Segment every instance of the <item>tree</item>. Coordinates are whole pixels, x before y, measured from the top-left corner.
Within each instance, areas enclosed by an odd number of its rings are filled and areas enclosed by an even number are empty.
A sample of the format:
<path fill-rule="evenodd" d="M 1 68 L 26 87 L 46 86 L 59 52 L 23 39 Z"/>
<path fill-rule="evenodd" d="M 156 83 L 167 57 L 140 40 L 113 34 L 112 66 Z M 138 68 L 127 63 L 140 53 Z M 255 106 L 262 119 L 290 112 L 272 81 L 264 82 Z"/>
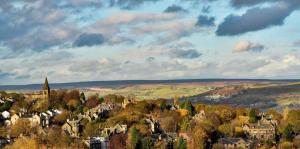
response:
<path fill-rule="evenodd" d="M 79 101 L 75 99 L 72 99 L 68 101 L 67 105 L 70 110 L 73 111 L 80 105 L 80 102 Z"/>
<path fill-rule="evenodd" d="M 9 101 L 6 101 L 5 103 L 0 106 L 0 112 L 6 111 L 10 109 L 12 105 L 13 104 Z"/>
<path fill-rule="evenodd" d="M 166 108 L 167 107 L 166 100 L 161 99 L 160 101 L 161 101 L 159 106 L 161 111 L 164 111 Z"/>
<path fill-rule="evenodd" d="M 137 127 L 131 127 L 130 132 L 128 139 L 128 147 L 131 149 L 138 149 L 141 145 L 141 137 L 137 129 L 135 128 Z"/>
<path fill-rule="evenodd" d="M 177 149 L 187 149 L 187 143 L 181 136 L 178 142 Z"/>
<path fill-rule="evenodd" d="M 84 131 L 83 132 L 85 137 L 92 137 L 96 135 L 97 133 L 97 127 L 94 123 L 90 122 L 86 124 L 84 128 Z"/>
<path fill-rule="evenodd" d="M 215 144 L 214 144 L 212 149 L 224 149 L 224 146 L 222 144 L 218 143 L 217 143 Z"/>
<path fill-rule="evenodd" d="M 292 110 L 288 112 L 286 121 L 285 122 L 291 125 L 292 125 L 293 129 L 295 133 L 300 133 L 300 110 Z"/>
<path fill-rule="evenodd" d="M 15 137 L 17 137 L 21 134 L 26 135 L 30 135 L 32 133 L 32 129 L 30 125 L 30 121 L 21 119 L 18 119 L 14 125 L 12 126 L 11 131 L 11 135 Z"/>
<path fill-rule="evenodd" d="M 220 117 L 221 117 L 223 122 L 228 122 L 235 118 L 236 114 L 235 111 L 229 108 L 225 108 L 221 110 L 221 112 Z"/>
<path fill-rule="evenodd" d="M 180 124 L 180 129 L 184 131 L 187 131 L 190 127 L 189 119 L 186 117 L 184 118 L 183 118 Z"/>
<path fill-rule="evenodd" d="M 293 130 L 291 129 L 293 129 L 291 125 L 289 124 L 284 128 L 283 133 L 282 135 L 284 139 L 288 141 L 292 141 L 293 139 Z"/>
<path fill-rule="evenodd" d="M 60 128 L 54 128 L 50 130 L 47 136 L 47 144 L 53 148 L 67 148 L 71 143 L 71 138 L 61 131 Z"/>
<path fill-rule="evenodd" d="M 17 138 L 14 143 L 5 147 L 5 149 L 38 149 L 39 147 L 38 143 L 35 139 L 31 138 L 23 137 L 19 137 L 21 138 Z"/>
<path fill-rule="evenodd" d="M 54 118 L 54 123 L 62 125 L 70 116 L 71 112 L 65 110 L 63 111 L 62 112 L 62 113 L 58 115 L 57 114 Z"/>
<path fill-rule="evenodd" d="M 126 147 L 126 138 L 127 140 L 126 134 L 117 134 L 113 135 L 110 139 L 109 148 L 112 149 L 125 149 Z"/>
<path fill-rule="evenodd" d="M 221 136 L 228 137 L 233 137 L 233 133 L 234 133 L 232 125 L 230 123 L 227 123 L 223 124 L 218 127 L 218 131 L 223 135 Z"/>
<path fill-rule="evenodd" d="M 193 128 L 192 133 L 193 131 L 192 136 L 194 141 L 192 142 L 194 143 L 193 146 L 199 148 L 199 149 L 203 149 L 207 148 L 207 145 L 208 135 L 206 131 L 207 130 L 202 129 L 204 128 L 200 126 L 197 126 Z"/>
<path fill-rule="evenodd" d="M 257 117 L 256 110 L 252 108 L 252 110 L 251 108 L 248 115 L 249 117 L 249 122 L 251 123 L 255 123 L 257 121 Z"/>
<path fill-rule="evenodd" d="M 188 110 L 190 115 L 193 116 L 195 113 L 195 109 L 191 102 L 191 101 L 186 100 L 185 102 L 181 103 L 180 108 Z"/>
<path fill-rule="evenodd" d="M 94 108 L 98 105 L 100 104 L 98 97 L 99 98 L 97 95 L 93 95 L 89 97 L 88 98 L 88 99 L 85 104 L 88 108 Z"/>
<path fill-rule="evenodd" d="M 279 121 L 283 118 L 281 114 L 276 111 L 275 109 L 271 108 L 272 109 L 268 109 L 266 113 L 267 114 L 272 116 L 272 119 Z"/>
<path fill-rule="evenodd" d="M 81 92 L 80 97 L 81 100 L 85 101 L 86 100 L 84 92 Z"/>
<path fill-rule="evenodd" d="M 108 95 L 107 95 L 103 97 L 105 102 L 108 103 L 122 103 L 124 101 L 125 97 L 120 95 L 110 94 Z"/>
<path fill-rule="evenodd" d="M 142 143 L 141 147 L 142 145 L 142 149 L 154 149 L 154 142 L 152 141 L 150 137 L 147 137 L 143 138 L 141 142 L 142 142 Z"/>

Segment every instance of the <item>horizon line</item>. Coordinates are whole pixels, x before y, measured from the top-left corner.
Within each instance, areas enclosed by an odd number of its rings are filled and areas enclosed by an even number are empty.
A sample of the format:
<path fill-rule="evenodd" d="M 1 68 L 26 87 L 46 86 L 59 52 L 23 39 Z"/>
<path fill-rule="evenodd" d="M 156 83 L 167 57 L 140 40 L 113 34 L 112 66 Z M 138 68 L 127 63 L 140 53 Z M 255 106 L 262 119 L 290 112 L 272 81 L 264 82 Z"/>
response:
<path fill-rule="evenodd" d="M 184 78 L 182 79 L 139 79 L 133 80 L 135 79 L 121 80 L 97 80 L 83 81 L 65 82 L 56 82 L 50 83 L 51 81 L 50 79 L 49 83 L 50 85 L 53 84 L 57 85 L 62 84 L 83 83 L 98 82 L 121 82 L 140 81 L 178 81 L 198 81 L 202 80 L 223 81 L 287 81 L 296 82 L 300 81 L 300 79 L 280 79 L 262 78 L 208 78 L 190 79 Z M 23 86 L 40 85 L 44 83 L 30 83 L 28 84 L 0 84 L 0 86 L 4 87 L 5 86 Z"/>

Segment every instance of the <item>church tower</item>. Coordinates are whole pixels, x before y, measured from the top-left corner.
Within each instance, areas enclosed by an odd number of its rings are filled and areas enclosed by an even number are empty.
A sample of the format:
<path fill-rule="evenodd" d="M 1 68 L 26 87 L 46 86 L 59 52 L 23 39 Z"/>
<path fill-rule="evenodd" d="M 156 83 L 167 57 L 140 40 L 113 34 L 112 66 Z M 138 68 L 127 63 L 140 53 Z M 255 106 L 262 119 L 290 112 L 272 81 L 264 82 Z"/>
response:
<path fill-rule="evenodd" d="M 49 99 L 50 95 L 50 89 L 49 84 L 46 76 L 45 81 L 45 82 L 43 86 L 42 91 L 43 96 L 45 99 Z"/>

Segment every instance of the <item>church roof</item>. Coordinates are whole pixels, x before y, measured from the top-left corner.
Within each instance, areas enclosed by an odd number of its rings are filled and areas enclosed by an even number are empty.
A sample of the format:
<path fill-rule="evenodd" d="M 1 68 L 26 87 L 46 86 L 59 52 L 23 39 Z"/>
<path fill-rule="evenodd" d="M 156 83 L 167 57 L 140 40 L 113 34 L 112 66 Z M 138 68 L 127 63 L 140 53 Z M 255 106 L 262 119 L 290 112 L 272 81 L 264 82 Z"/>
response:
<path fill-rule="evenodd" d="M 45 81 L 45 82 L 43 86 L 43 90 L 50 90 L 49 84 L 46 76 Z"/>

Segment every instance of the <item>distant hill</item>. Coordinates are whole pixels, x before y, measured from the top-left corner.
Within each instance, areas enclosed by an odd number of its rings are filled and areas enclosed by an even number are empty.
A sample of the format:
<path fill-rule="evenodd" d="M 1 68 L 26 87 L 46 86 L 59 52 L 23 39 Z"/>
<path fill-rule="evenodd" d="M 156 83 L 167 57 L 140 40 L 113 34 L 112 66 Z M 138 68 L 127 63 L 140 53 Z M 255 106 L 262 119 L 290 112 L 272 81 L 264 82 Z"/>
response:
<path fill-rule="evenodd" d="M 261 86 L 251 87 L 247 88 L 239 86 L 228 86 L 211 91 L 206 92 L 195 96 L 184 98 L 192 101 L 193 102 L 199 102 L 213 104 L 228 104 L 236 106 L 252 107 L 263 108 L 275 107 L 284 105 L 295 104 L 300 104 L 300 83 L 296 83 L 277 84 Z"/>
<path fill-rule="evenodd" d="M 112 81 L 96 81 L 80 82 L 60 83 L 51 83 L 51 79 L 49 80 L 50 86 L 51 88 L 56 89 L 64 89 L 79 88 L 100 87 L 116 87 L 132 85 L 151 84 L 166 84 L 187 83 L 200 83 L 219 82 L 296 82 L 300 81 L 300 80 L 278 80 L 258 79 L 188 79 L 168 80 L 132 80 Z M 0 85 L 0 90 L 40 90 L 42 85 L 43 84 L 30 84 L 26 85 Z"/>

